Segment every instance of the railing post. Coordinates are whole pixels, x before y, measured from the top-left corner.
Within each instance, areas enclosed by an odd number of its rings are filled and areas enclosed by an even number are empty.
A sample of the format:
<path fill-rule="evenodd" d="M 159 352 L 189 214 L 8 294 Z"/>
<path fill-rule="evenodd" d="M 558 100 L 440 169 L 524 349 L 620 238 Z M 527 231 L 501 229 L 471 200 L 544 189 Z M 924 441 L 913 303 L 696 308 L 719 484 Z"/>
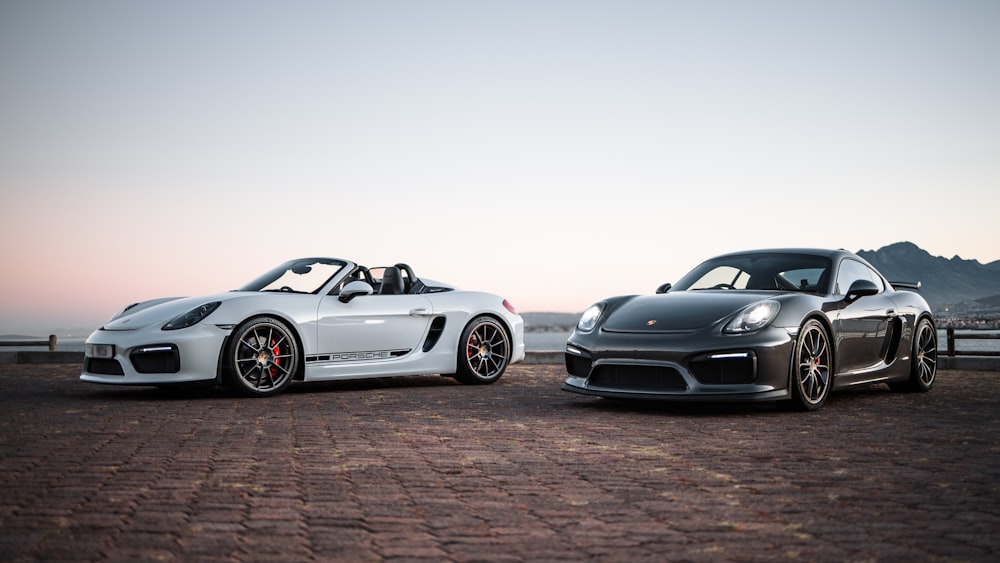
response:
<path fill-rule="evenodd" d="M 50 335 L 48 341 L 49 352 L 50 351 L 56 351 L 57 341 L 57 339 L 56 335 Z"/>
<path fill-rule="evenodd" d="M 954 327 L 950 326 L 946 330 L 947 338 L 947 355 L 951 357 L 955 356 L 955 338 Z"/>

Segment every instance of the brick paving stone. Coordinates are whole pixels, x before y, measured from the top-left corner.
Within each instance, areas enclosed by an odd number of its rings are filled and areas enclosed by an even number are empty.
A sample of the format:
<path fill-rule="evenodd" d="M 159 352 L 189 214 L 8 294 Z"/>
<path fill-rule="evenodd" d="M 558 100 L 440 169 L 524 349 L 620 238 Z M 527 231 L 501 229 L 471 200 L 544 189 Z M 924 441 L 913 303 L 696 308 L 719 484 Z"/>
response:
<path fill-rule="evenodd" d="M 1000 557 L 1000 373 L 944 370 L 929 394 L 898 394 L 880 386 L 833 395 L 821 412 L 786 413 L 770 405 L 632 403 L 583 397 L 559 391 L 564 369 L 557 365 L 516 365 L 495 385 L 468 388 L 447 378 L 416 377 L 300 385 L 273 399 L 248 401 L 218 389 L 162 391 L 149 388 L 102 387 L 81 383 L 74 365 L 0 365 L 5 390 L 0 404 L 0 561 L 328 561 L 567 561 L 580 559 L 646 561 L 893 561 L 902 560 L 997 561 Z"/>

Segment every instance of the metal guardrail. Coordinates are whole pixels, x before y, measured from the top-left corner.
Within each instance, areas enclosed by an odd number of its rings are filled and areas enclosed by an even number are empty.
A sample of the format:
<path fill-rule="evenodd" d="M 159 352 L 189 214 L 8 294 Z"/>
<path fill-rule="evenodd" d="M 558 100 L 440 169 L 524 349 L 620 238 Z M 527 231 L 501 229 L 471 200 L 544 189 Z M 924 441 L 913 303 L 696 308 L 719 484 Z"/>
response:
<path fill-rule="evenodd" d="M 47 346 L 49 351 L 56 351 L 57 347 L 57 337 L 54 335 L 50 335 L 47 341 L 43 340 L 31 341 L 0 341 L 0 347 L 36 347 Z"/>
<path fill-rule="evenodd" d="M 1000 334 L 977 334 L 973 332 L 965 332 L 957 333 L 955 327 L 946 327 L 947 344 L 946 355 L 951 357 L 960 356 L 981 356 L 1000 357 L 1000 351 L 966 350 L 956 350 L 956 340 L 1000 340 Z M 47 347 L 50 352 L 57 351 L 57 339 L 56 335 L 50 335 L 47 340 L 21 341 L 0 341 L 0 347 Z M 562 351 L 545 351 L 535 354 L 527 363 L 558 363 L 555 359 L 561 360 Z"/>
<path fill-rule="evenodd" d="M 946 327 L 947 349 L 946 355 L 951 357 L 958 356 L 993 356 L 1000 357 L 1000 351 L 964 350 L 956 350 L 956 340 L 1000 340 L 1000 334 L 979 334 L 964 332 L 960 333 L 956 333 L 956 329 L 952 327 Z"/>

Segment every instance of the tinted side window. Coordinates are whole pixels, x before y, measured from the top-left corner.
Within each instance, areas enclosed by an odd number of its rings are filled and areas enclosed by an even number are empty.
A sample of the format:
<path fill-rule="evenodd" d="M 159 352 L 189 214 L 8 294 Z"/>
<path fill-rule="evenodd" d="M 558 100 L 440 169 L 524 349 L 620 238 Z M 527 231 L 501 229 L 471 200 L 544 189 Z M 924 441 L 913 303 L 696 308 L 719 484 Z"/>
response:
<path fill-rule="evenodd" d="M 866 265 L 851 259 L 844 259 L 841 264 L 837 279 L 836 294 L 841 295 L 845 295 L 853 283 L 858 280 L 869 280 L 879 288 L 880 292 L 884 291 L 885 287 L 880 276 L 873 271 Z"/>

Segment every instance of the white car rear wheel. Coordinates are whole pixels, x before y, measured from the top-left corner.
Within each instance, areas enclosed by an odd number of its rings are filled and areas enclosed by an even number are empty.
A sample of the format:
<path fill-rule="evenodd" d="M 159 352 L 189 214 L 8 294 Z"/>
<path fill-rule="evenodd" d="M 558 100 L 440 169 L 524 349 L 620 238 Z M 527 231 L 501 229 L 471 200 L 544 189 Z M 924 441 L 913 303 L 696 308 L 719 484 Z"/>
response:
<path fill-rule="evenodd" d="M 458 348 L 458 368 L 454 378 L 465 384 L 486 384 L 493 383 L 501 377 L 509 362 L 511 355 L 510 337 L 501 323 L 489 316 L 480 316 L 472 320 L 464 329 Z"/>

